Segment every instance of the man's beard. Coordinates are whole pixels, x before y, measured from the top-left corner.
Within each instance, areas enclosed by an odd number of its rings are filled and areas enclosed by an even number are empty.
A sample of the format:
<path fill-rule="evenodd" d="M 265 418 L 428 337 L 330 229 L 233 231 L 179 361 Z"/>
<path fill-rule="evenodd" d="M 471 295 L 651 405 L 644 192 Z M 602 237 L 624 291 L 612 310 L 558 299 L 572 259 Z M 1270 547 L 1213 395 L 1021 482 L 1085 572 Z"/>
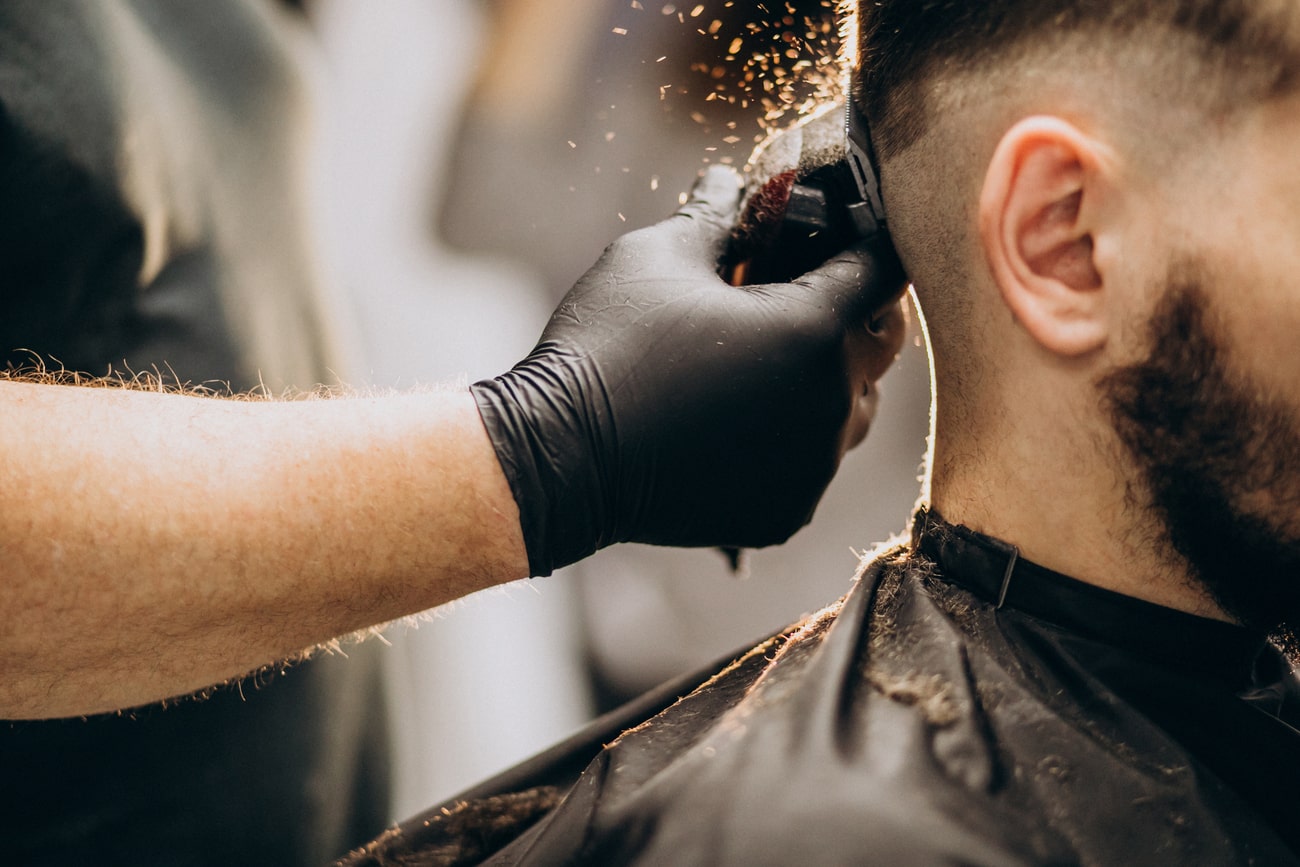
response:
<path fill-rule="evenodd" d="M 1099 383 L 1119 437 L 1135 461 L 1163 538 L 1155 540 L 1189 563 L 1193 579 L 1229 615 L 1249 627 L 1280 635 L 1300 627 L 1300 429 L 1295 412 L 1279 401 L 1266 398 L 1246 377 L 1229 372 L 1224 350 L 1207 324 L 1208 296 L 1202 270 L 1184 267 L 1169 279 L 1166 292 L 1150 322 L 1151 353 L 1145 361 L 1113 372 Z"/>

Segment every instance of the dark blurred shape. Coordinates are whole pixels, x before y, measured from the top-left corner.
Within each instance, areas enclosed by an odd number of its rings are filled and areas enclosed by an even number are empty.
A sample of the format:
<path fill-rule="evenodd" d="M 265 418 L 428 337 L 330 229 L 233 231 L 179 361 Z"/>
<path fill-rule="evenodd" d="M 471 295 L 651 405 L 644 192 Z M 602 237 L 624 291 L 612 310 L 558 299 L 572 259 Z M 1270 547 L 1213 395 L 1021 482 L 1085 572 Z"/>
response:
<path fill-rule="evenodd" d="M 308 230 L 308 197 L 301 181 L 308 94 L 295 58 L 301 35 L 278 7 L 263 0 L 181 3 L 170 0 L 5 0 L 0 15 L 0 358 L 24 365 L 33 353 L 88 372 L 159 369 L 175 380 L 249 389 L 264 381 L 273 389 L 328 381 L 335 360 Z M 84 719 L 0 724 L 0 861 L 7 865 L 316 865 L 379 831 L 388 816 L 387 727 L 376 647 L 357 647 L 345 658 L 320 658 L 214 692 L 209 698 Z M 167 635 L 140 655 L 167 654 Z"/>

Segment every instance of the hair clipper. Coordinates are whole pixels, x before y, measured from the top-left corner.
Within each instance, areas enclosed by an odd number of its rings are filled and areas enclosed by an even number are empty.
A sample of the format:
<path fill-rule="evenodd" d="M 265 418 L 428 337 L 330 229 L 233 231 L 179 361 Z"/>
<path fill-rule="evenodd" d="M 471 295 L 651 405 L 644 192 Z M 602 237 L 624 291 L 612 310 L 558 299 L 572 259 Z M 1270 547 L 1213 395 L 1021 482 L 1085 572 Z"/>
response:
<path fill-rule="evenodd" d="M 733 234 L 723 273 L 734 285 L 789 281 L 816 267 L 842 249 L 862 239 L 886 236 L 887 230 L 876 160 L 864 116 L 849 103 L 830 105 L 789 128 L 774 133 L 756 148 L 746 168 L 745 204 L 742 217 Z"/>

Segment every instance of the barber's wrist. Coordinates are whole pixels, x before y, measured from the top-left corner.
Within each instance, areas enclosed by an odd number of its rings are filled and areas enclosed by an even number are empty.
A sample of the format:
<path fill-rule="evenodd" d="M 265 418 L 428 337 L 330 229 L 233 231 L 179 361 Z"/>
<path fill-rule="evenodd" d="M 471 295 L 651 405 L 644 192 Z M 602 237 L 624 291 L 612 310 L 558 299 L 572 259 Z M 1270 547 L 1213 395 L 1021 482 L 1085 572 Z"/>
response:
<path fill-rule="evenodd" d="M 590 420 L 575 391 L 575 370 L 530 359 L 503 375 L 473 384 L 470 389 L 517 505 L 531 576 L 541 577 L 584 558 L 616 540 L 604 538 L 603 526 L 607 508 L 602 492 L 600 460 L 590 445 Z"/>

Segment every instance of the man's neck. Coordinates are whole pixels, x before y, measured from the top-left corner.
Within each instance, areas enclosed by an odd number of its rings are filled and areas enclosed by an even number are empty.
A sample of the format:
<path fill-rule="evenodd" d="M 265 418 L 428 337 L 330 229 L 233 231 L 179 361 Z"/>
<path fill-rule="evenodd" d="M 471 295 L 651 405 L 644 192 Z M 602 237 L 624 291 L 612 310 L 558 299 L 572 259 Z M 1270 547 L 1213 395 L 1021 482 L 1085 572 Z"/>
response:
<path fill-rule="evenodd" d="M 1021 556 L 1040 565 L 1106 589 L 1193 614 L 1223 620 L 1231 620 L 1192 582 L 1186 562 L 1168 552 L 1161 526 L 1149 512 L 1134 503 L 1130 481 L 1114 470 L 1119 465 L 1084 453 L 1068 454 L 1070 448 L 1030 449 L 1023 436 L 982 437 L 977 459 L 959 447 L 944 449 L 945 438 L 936 437 L 930 484 L 930 504 L 949 522 L 963 525 L 1016 546 Z M 1042 444 L 1041 436 L 1028 439 Z"/>

